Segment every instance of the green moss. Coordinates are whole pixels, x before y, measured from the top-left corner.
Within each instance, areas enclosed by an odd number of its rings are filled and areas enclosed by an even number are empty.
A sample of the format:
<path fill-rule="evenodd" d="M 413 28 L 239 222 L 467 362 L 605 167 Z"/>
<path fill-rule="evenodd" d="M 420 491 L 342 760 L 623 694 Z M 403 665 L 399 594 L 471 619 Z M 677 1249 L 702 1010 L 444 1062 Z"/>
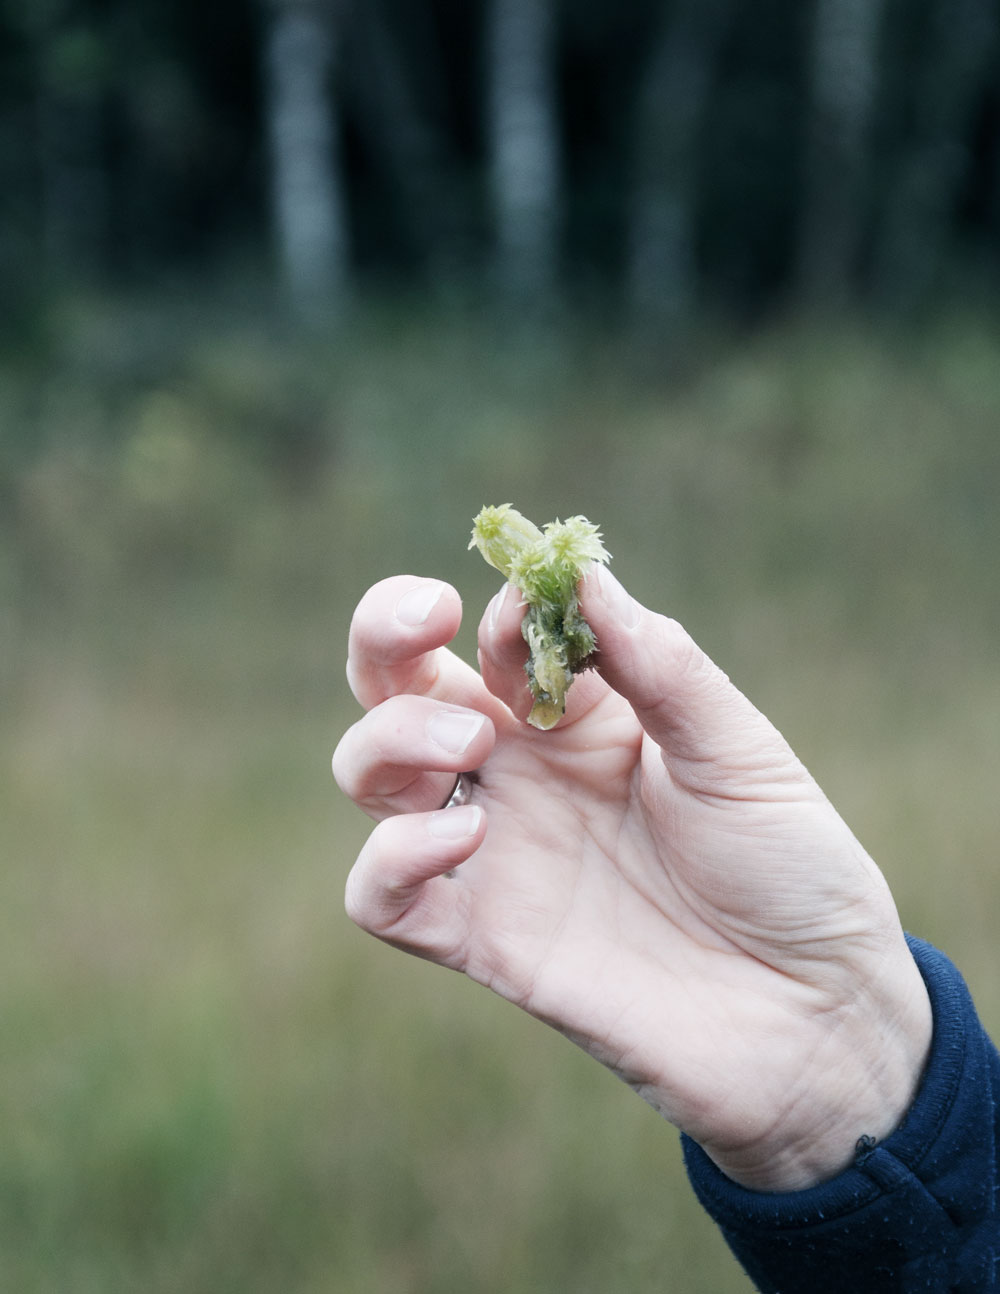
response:
<path fill-rule="evenodd" d="M 520 590 L 528 606 L 521 627 L 530 652 L 526 668 L 534 702 L 528 722 L 544 730 L 553 727 L 565 712 L 566 696 L 574 675 L 587 668 L 596 648 L 596 637 L 579 610 L 577 592 L 580 579 L 593 561 L 606 563 L 611 557 L 604 547 L 597 527 L 581 516 L 553 522 L 540 529 L 507 503 L 498 507 L 484 507 L 474 521 L 470 548 L 477 547 L 487 562 Z"/>

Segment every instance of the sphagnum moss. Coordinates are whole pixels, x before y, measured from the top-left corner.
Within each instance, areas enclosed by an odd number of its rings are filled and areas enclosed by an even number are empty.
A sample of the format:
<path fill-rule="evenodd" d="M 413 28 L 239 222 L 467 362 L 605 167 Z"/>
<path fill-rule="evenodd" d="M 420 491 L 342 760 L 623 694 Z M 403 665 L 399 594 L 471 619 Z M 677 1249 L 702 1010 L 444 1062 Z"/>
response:
<path fill-rule="evenodd" d="M 474 521 L 470 548 L 478 547 L 485 560 L 521 591 L 527 606 L 521 629 L 531 653 L 525 667 L 534 703 L 527 721 L 539 729 L 551 729 L 565 713 L 566 696 L 574 675 L 589 667 L 597 645 L 594 633 L 580 612 L 577 593 L 579 582 L 592 562 L 607 563 L 610 559 L 597 528 L 581 515 L 549 523 L 541 530 L 509 504 L 484 507 Z"/>

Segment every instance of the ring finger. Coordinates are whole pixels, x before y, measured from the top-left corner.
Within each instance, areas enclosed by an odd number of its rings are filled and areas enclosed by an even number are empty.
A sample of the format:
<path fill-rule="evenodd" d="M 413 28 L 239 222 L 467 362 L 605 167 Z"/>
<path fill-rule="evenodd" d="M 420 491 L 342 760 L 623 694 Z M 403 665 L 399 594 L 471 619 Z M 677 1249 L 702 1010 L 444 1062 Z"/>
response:
<path fill-rule="evenodd" d="M 454 786 L 457 774 L 479 767 L 492 751 L 497 735 L 490 719 L 474 710 L 446 704 L 429 697 L 405 694 L 391 697 L 368 712 L 344 734 L 333 756 L 333 774 L 340 788 L 376 821 L 398 813 L 429 811 L 443 806 Z"/>

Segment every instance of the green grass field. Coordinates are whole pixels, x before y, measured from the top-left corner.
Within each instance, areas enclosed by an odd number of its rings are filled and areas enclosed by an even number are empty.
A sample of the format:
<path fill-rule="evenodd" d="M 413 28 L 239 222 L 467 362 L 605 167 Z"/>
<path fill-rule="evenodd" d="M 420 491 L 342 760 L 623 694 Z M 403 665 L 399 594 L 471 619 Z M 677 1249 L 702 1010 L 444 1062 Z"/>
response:
<path fill-rule="evenodd" d="M 907 927 L 944 947 L 965 971 L 987 1022 L 1000 1031 L 997 771 L 1000 767 L 1000 525 L 1000 335 L 981 321 L 951 319 L 904 338 L 861 326 L 776 325 L 754 337 L 708 345 L 700 362 L 668 383 L 612 339 L 539 337 L 524 345 L 470 324 L 374 313 L 351 336 L 294 342 L 260 326 L 121 305 L 77 306 L 58 319 L 48 355 L 0 361 L 0 1288 L 26 1294 L 494 1294 L 733 1293 L 751 1288 L 687 1190 L 674 1131 L 568 1043 L 461 979 L 368 941 L 342 914 L 341 887 L 367 826 L 331 783 L 328 755 L 356 709 L 342 677 L 346 629 L 353 604 L 372 580 L 406 568 L 451 579 L 470 605 L 458 648 L 471 656 L 474 626 L 496 583 L 465 540 L 478 507 L 510 500 L 539 520 L 580 511 L 601 523 L 619 575 L 646 602 L 676 614 L 788 736 L 891 880 Z"/>

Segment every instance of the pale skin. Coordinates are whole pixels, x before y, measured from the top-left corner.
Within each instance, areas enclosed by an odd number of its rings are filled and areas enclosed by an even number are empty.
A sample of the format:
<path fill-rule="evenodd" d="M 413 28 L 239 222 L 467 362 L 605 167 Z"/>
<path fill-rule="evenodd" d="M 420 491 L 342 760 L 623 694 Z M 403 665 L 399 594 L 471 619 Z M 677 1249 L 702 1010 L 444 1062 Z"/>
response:
<path fill-rule="evenodd" d="M 581 608 L 598 637 L 598 667 L 574 681 L 565 718 L 548 733 L 529 728 L 519 594 L 508 585 L 491 601 L 479 628 L 479 671 L 450 651 L 463 612 L 457 591 L 440 581 L 410 575 L 383 580 L 363 597 L 351 625 L 347 678 L 366 714 L 343 736 L 333 760 L 341 789 L 378 822 L 349 876 L 345 903 L 354 922 L 390 944 L 464 973 L 561 1031 L 626 1081 L 668 1120 L 693 1137 L 730 1178 L 757 1191 L 798 1190 L 824 1181 L 850 1165 L 859 1136 L 883 1139 L 898 1126 L 915 1094 L 931 1040 L 931 1011 L 884 878 L 782 737 L 675 622 L 641 607 L 606 568 L 594 567 L 581 584 Z M 442 810 L 459 771 L 477 770 L 471 804 Z"/>

